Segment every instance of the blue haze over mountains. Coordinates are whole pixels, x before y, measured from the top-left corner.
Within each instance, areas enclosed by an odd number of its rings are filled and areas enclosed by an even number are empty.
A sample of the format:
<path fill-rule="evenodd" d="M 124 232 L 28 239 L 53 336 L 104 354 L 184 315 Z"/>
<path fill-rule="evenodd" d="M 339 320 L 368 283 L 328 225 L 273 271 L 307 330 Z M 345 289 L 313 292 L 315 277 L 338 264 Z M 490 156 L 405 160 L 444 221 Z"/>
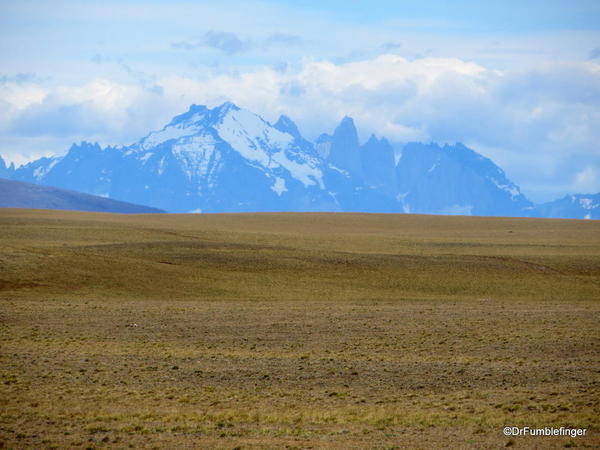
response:
<path fill-rule="evenodd" d="M 385 139 L 373 135 L 361 146 L 353 119 L 345 117 L 332 134 L 323 134 L 313 143 L 303 138 L 294 122 L 285 115 L 273 124 L 229 102 L 215 108 L 194 105 L 185 113 L 177 116 L 161 130 L 153 132 L 130 146 L 101 148 L 98 144 L 84 142 L 73 145 L 65 156 L 42 158 L 19 167 L 9 166 L 0 158 L 0 177 L 62 188 L 158 208 L 170 212 L 332 211 L 353 212 L 414 213 L 533 217 L 600 218 L 600 195 L 571 195 L 559 200 L 541 205 L 533 205 L 492 161 L 459 143 L 441 146 L 434 143 L 410 143 L 405 146 L 397 163 L 392 145 Z"/>

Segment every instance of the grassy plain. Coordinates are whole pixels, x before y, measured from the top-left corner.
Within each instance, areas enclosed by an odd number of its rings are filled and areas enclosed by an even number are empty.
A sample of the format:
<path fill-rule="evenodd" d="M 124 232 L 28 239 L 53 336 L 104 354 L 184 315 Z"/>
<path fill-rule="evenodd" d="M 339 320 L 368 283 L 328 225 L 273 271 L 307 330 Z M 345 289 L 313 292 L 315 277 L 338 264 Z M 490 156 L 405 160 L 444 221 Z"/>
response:
<path fill-rule="evenodd" d="M 592 221 L 354 214 L 123 215 L 0 209 L 0 441 L 5 448 L 355 448 L 548 448 L 600 447 L 600 222 Z M 509 426 L 588 428 L 586 437 L 505 437 L 501 428 Z"/>

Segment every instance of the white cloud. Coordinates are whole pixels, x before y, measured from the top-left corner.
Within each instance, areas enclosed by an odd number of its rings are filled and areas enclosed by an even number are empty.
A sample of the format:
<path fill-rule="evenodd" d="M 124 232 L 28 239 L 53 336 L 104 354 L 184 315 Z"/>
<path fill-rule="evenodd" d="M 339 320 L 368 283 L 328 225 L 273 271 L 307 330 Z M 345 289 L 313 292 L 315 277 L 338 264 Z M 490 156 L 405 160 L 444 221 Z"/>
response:
<path fill-rule="evenodd" d="M 572 191 L 579 193 L 595 193 L 600 192 L 600 168 L 597 166 L 588 166 L 575 174 L 575 180 L 573 184 L 574 190 Z"/>

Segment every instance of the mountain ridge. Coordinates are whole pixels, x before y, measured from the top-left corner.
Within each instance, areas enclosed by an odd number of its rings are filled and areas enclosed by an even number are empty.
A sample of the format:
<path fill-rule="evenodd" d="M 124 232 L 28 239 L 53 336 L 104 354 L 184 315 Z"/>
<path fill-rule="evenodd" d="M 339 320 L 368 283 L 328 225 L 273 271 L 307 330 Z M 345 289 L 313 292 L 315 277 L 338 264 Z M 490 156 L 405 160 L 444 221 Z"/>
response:
<path fill-rule="evenodd" d="M 96 143 L 73 144 L 65 156 L 42 158 L 19 167 L 9 166 L 0 158 L 0 175 L 19 181 L 32 182 L 155 207 L 173 212 L 325 211 L 384 212 L 541 217 L 548 215 L 561 217 L 560 207 L 570 208 L 569 215 L 579 218 L 596 218 L 599 201 L 591 195 L 591 206 L 577 210 L 564 202 L 552 205 L 534 205 L 520 191 L 519 187 L 507 178 L 503 170 L 487 158 L 459 143 L 452 145 L 410 143 L 404 146 L 400 159 L 396 163 L 393 149 L 387 139 L 373 135 L 361 146 L 354 120 L 346 115 L 331 134 L 324 133 L 313 143 L 303 137 L 292 119 L 284 114 L 273 124 L 259 116 L 230 102 L 213 108 L 192 104 L 187 111 L 176 116 L 160 130 L 152 131 L 138 141 L 128 146 L 102 148 Z"/>
<path fill-rule="evenodd" d="M 163 213 L 164 211 L 146 206 L 123 202 L 78 192 L 30 183 L 0 178 L 0 208 L 50 209 L 131 214 Z"/>

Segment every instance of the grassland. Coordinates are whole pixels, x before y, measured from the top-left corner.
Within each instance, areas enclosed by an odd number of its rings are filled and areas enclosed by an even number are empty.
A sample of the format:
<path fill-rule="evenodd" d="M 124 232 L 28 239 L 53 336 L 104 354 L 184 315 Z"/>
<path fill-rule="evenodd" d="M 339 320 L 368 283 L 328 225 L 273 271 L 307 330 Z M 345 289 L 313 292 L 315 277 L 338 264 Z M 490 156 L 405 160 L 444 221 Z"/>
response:
<path fill-rule="evenodd" d="M 134 216 L 0 209 L 0 441 L 5 448 L 388 448 L 551 448 L 600 446 L 600 222 L 590 221 L 343 214 L 157 215 Z M 586 437 L 504 437 L 503 426 L 587 427 Z"/>

